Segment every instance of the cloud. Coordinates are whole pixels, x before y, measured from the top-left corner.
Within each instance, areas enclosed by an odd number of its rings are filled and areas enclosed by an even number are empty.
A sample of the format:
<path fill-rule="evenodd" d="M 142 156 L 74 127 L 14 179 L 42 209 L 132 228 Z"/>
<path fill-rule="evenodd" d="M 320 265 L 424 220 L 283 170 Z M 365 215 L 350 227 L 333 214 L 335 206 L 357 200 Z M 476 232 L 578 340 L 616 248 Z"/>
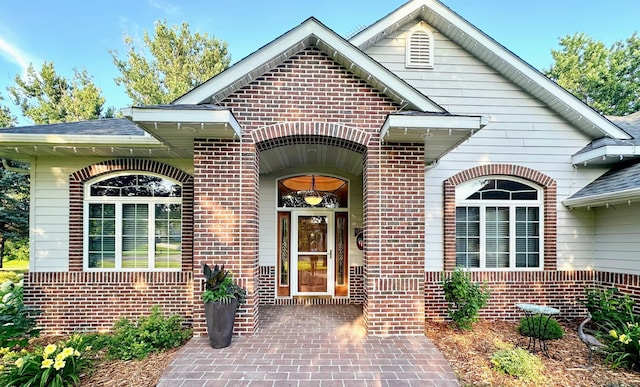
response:
<path fill-rule="evenodd" d="M 17 48 L 5 40 L 0 36 L 0 55 L 6 58 L 7 60 L 16 64 L 20 67 L 23 74 L 26 74 L 28 66 L 32 61 L 29 56 L 22 52 Z"/>
<path fill-rule="evenodd" d="M 170 3 L 158 0 L 149 0 L 148 3 L 151 7 L 157 8 L 159 9 L 167 15 L 173 16 L 178 15 L 182 12 L 180 6 L 171 4 Z"/>

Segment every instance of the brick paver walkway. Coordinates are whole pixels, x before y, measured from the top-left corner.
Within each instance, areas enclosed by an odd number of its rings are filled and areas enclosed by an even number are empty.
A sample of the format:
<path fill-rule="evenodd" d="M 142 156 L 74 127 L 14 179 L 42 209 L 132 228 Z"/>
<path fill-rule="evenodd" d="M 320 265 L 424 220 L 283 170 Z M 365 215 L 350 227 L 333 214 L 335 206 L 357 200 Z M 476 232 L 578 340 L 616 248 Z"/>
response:
<path fill-rule="evenodd" d="M 164 372 L 159 383 L 158 387 L 217 386 L 240 386 L 263 387 L 298 386 L 345 387 L 358 386 L 375 387 L 398 386 L 460 386 L 448 363 L 432 343 L 424 336 L 395 336 L 389 337 L 367 336 L 363 327 L 361 307 L 351 305 L 315 305 L 311 306 L 260 306 L 260 323 L 257 332 L 250 336 L 234 336 L 231 346 L 223 349 L 210 348 L 207 337 L 194 337 L 182 348 Z"/>

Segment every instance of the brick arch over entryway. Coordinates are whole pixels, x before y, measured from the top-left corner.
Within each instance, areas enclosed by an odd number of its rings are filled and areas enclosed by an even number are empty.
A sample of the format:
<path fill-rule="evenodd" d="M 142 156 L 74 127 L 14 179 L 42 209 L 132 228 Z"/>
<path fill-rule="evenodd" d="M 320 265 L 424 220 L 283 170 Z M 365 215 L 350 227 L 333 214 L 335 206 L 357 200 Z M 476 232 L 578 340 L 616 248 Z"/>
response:
<path fill-rule="evenodd" d="M 491 175 L 517 177 L 529 181 L 541 187 L 543 191 L 544 201 L 544 270 L 556 270 L 557 236 L 556 226 L 557 220 L 557 185 L 554 179 L 538 171 L 522 166 L 507 164 L 493 164 L 474 167 L 456 174 L 443 181 L 444 200 L 444 270 L 449 271 L 455 268 L 456 243 L 455 238 L 455 194 L 456 186 L 470 180 Z"/>
<path fill-rule="evenodd" d="M 69 246 L 69 271 L 83 271 L 83 234 L 84 186 L 87 181 L 105 174 L 122 171 L 155 173 L 177 181 L 182 184 L 182 271 L 192 271 L 192 244 L 193 222 L 193 177 L 176 167 L 153 160 L 131 159 L 113 159 L 90 165 L 69 175 L 69 189 L 70 205 L 69 228 L 70 239 Z"/>
<path fill-rule="evenodd" d="M 285 145 L 293 145 L 308 142 L 332 145 L 350 150 L 360 153 L 364 153 L 371 139 L 371 134 L 359 129 L 337 123 L 317 122 L 283 122 L 257 129 L 251 132 L 252 139 L 256 145 L 256 151 L 262 151 Z"/>

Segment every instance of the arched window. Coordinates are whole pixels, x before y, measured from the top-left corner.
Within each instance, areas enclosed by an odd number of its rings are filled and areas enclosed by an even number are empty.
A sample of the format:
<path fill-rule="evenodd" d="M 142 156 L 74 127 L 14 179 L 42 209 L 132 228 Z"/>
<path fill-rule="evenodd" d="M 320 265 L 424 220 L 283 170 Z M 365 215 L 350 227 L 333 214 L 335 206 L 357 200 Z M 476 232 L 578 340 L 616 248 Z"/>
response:
<path fill-rule="evenodd" d="M 434 60 L 434 40 L 432 32 L 422 27 L 408 33 L 406 41 L 406 68 L 432 68 Z"/>
<path fill-rule="evenodd" d="M 542 190 L 522 180 L 497 176 L 473 180 L 461 184 L 456 187 L 455 233 L 456 237 L 456 266 L 468 268 L 491 269 L 511 269 L 542 268 L 543 236 L 543 205 Z"/>
<path fill-rule="evenodd" d="M 181 269 L 182 253 L 182 188 L 180 184 L 161 176 L 144 173 L 129 173 L 112 174 L 90 181 L 85 185 L 84 218 L 84 266 L 85 270 L 177 270 Z"/>

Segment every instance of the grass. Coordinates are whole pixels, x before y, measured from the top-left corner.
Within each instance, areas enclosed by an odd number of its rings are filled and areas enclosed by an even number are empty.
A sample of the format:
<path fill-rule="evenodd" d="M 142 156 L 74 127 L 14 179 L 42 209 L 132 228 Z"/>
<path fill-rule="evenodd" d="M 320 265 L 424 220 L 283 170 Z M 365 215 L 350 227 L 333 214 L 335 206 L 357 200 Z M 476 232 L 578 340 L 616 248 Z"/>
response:
<path fill-rule="evenodd" d="M 4 260 L 2 270 L 13 271 L 17 273 L 24 273 L 28 271 L 29 267 L 29 261 L 23 260 L 12 260 L 10 261 Z"/>

